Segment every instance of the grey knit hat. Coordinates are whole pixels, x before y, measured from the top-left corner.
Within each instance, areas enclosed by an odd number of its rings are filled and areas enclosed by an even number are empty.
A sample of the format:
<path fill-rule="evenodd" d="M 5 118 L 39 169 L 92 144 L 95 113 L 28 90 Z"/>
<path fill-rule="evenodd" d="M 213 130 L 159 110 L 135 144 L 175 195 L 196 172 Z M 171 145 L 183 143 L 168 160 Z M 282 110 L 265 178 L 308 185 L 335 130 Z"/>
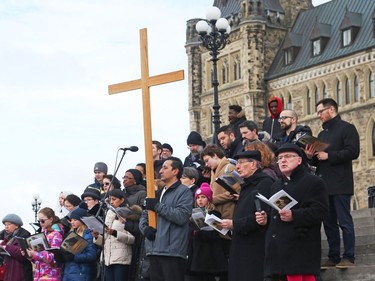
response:
<path fill-rule="evenodd" d="M 104 172 L 102 173 L 107 174 L 108 170 L 108 169 L 107 165 L 103 162 L 97 162 L 96 164 L 95 162 L 94 168 L 94 172 L 98 171 L 100 172 Z"/>
<path fill-rule="evenodd" d="M 4 224 L 5 222 L 9 222 L 19 226 L 22 226 L 23 224 L 22 220 L 18 215 L 14 214 L 8 214 L 3 218 L 2 223 Z"/>

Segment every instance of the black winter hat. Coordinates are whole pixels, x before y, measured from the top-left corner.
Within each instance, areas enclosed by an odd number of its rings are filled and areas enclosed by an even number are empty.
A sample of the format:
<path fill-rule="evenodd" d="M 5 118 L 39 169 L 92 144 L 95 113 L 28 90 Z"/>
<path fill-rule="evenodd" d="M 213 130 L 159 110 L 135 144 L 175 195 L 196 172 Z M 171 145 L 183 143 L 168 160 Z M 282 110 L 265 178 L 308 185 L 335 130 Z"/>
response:
<path fill-rule="evenodd" d="M 306 156 L 305 154 L 299 146 L 293 143 L 286 143 L 281 146 L 275 152 L 275 156 L 278 156 L 280 153 L 285 152 L 293 152 L 297 153 L 300 157 L 305 158 Z"/>
<path fill-rule="evenodd" d="M 194 131 L 193 131 L 188 135 L 187 142 L 188 146 L 190 144 L 200 145 L 204 147 L 206 146 L 206 144 L 203 140 L 201 136 L 198 132 Z"/>
<path fill-rule="evenodd" d="M 87 210 L 86 210 L 82 208 L 78 207 L 79 208 L 75 208 L 70 214 L 70 219 L 74 219 L 82 221 L 82 217 L 87 217 L 88 215 Z"/>
<path fill-rule="evenodd" d="M 139 170 L 135 169 L 130 169 L 125 172 L 130 172 L 134 177 L 135 181 L 137 185 L 141 184 L 143 179 L 142 174 Z"/>
<path fill-rule="evenodd" d="M 172 153 L 173 153 L 173 149 L 171 145 L 167 143 L 165 143 L 161 146 L 166 149 L 167 149 Z"/>
<path fill-rule="evenodd" d="M 85 197 L 92 197 L 94 199 L 100 200 L 101 198 L 100 190 L 99 189 L 94 187 L 88 186 L 85 190 L 83 194 L 82 193 L 81 198 L 83 201 Z"/>
<path fill-rule="evenodd" d="M 250 151 L 245 151 L 241 152 L 234 156 L 234 159 L 238 160 L 236 159 L 244 158 L 256 160 L 260 162 L 261 162 L 261 153 L 257 150 L 252 150 Z"/>

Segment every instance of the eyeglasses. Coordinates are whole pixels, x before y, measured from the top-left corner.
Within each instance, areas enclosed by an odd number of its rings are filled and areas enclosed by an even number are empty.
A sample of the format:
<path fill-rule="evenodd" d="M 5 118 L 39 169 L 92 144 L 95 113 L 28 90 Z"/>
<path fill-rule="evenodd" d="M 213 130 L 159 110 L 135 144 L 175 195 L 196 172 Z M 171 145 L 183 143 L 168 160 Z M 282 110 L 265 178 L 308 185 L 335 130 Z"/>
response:
<path fill-rule="evenodd" d="M 121 178 L 123 179 L 135 179 L 133 177 L 125 176 L 123 177 Z"/>
<path fill-rule="evenodd" d="M 294 118 L 291 116 L 280 116 L 278 120 L 280 122 L 288 118 Z"/>
<path fill-rule="evenodd" d="M 282 160 L 283 159 L 289 160 L 290 159 L 296 157 L 300 157 L 299 155 L 291 154 L 284 154 L 286 155 L 281 155 L 277 157 L 277 160 L 278 162 Z"/>
<path fill-rule="evenodd" d="M 253 162 L 253 160 L 247 159 L 242 159 L 244 160 L 239 160 L 238 159 L 237 164 L 241 165 L 245 163 Z"/>
<path fill-rule="evenodd" d="M 110 185 L 110 182 L 103 182 L 103 185 L 106 186 Z"/>
<path fill-rule="evenodd" d="M 330 108 L 328 107 L 326 108 L 324 108 L 318 111 L 317 112 L 317 116 L 319 116 L 326 110 Z"/>
<path fill-rule="evenodd" d="M 49 219 L 41 219 L 37 221 L 40 223 L 43 224 Z"/>

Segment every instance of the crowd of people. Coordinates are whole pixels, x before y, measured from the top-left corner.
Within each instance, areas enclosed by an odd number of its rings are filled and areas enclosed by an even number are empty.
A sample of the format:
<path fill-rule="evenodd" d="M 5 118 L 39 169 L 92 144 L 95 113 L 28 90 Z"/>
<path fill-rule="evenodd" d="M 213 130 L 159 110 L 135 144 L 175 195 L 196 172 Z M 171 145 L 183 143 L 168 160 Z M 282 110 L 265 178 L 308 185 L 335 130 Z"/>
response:
<path fill-rule="evenodd" d="M 347 268 L 355 264 L 355 237 L 353 223 L 350 213 L 350 201 L 354 186 L 351 162 L 359 156 L 359 136 L 354 126 L 341 119 L 336 102 L 330 98 L 319 101 L 316 109 L 323 128 L 314 142 L 301 145 L 300 138 L 312 134 L 310 128 L 298 124 L 296 111 L 283 109 L 280 99 L 272 97 L 267 104 L 271 115 L 263 123 L 263 131 L 259 131 L 255 122 L 247 120 L 241 106 L 233 105 L 229 107 L 228 125 L 221 127 L 214 139 L 217 144 L 206 144 L 199 133 L 194 131 L 188 135 L 187 142 L 190 152 L 183 161 L 173 155 L 173 148 L 169 143 L 152 142 L 155 174 L 155 198 L 147 197 L 145 163 L 140 163 L 124 172 L 122 184 L 115 176 L 108 174 L 108 166 L 101 161 L 94 164 L 95 181 L 77 194 L 67 191 L 61 191 L 56 209 L 45 207 L 38 212 L 38 235 L 43 235 L 48 246 L 33 245 L 37 239 L 24 228 L 22 219 L 16 214 L 6 214 L 2 220 L 4 228 L 0 233 L 1 253 L 0 280 L 12 281 L 37 280 L 60 281 L 79 280 L 136 281 L 140 280 L 163 281 L 242 281 L 319 281 L 321 270 L 331 267 Z M 321 264 L 321 226 L 323 222 L 329 245 L 328 261 Z M 215 224 L 196 221 L 196 214 L 217 218 Z M 156 213 L 156 227 L 149 222 L 150 211 Z M 343 233 L 344 253 L 340 254 L 340 227 Z M 327 144 L 324 150 L 316 149 L 319 141 Z M 79 251 L 74 250 L 81 239 L 85 246 Z M 282 194 L 276 203 L 266 199 Z M 71 235 L 80 236 L 72 242 Z"/>

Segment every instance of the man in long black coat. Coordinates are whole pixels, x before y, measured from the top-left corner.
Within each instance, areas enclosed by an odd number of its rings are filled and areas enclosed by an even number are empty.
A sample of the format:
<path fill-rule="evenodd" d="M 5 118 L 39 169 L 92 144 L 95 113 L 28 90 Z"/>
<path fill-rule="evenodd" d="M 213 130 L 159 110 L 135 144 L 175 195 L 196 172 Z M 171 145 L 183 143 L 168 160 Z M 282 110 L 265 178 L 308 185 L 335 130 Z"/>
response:
<path fill-rule="evenodd" d="M 222 225 L 224 227 L 232 230 L 232 238 L 230 250 L 228 272 L 228 281 L 263 281 L 264 245 L 266 226 L 261 226 L 256 222 L 255 217 L 256 207 L 255 200 L 260 200 L 255 197 L 259 192 L 269 198 L 271 185 L 273 184 L 273 179 L 260 170 L 261 155 L 259 151 L 245 151 L 238 154 L 234 158 L 239 160 L 236 167 L 240 175 L 245 181 L 241 186 L 241 192 L 234 213 L 233 220 L 224 219 Z M 264 210 L 268 210 L 267 206 L 262 206 Z"/>
<path fill-rule="evenodd" d="M 261 225 L 268 225 L 265 244 L 266 248 L 265 261 L 265 280 L 286 280 L 287 276 L 292 275 L 299 275 L 305 278 L 311 278 L 305 280 L 315 280 L 315 276 L 320 275 L 321 245 L 321 236 L 320 232 L 323 219 L 328 215 L 328 196 L 325 183 L 321 178 L 307 172 L 305 165 L 302 164 L 303 152 L 297 145 L 288 143 L 280 147 L 276 152 L 279 167 L 283 177 L 272 185 L 271 194 L 274 194 L 281 190 L 285 191 L 298 202 L 295 206 L 288 210 L 283 209 L 279 211 L 274 208 L 268 216 L 264 211 L 257 213 L 256 218 L 257 222 Z"/>

